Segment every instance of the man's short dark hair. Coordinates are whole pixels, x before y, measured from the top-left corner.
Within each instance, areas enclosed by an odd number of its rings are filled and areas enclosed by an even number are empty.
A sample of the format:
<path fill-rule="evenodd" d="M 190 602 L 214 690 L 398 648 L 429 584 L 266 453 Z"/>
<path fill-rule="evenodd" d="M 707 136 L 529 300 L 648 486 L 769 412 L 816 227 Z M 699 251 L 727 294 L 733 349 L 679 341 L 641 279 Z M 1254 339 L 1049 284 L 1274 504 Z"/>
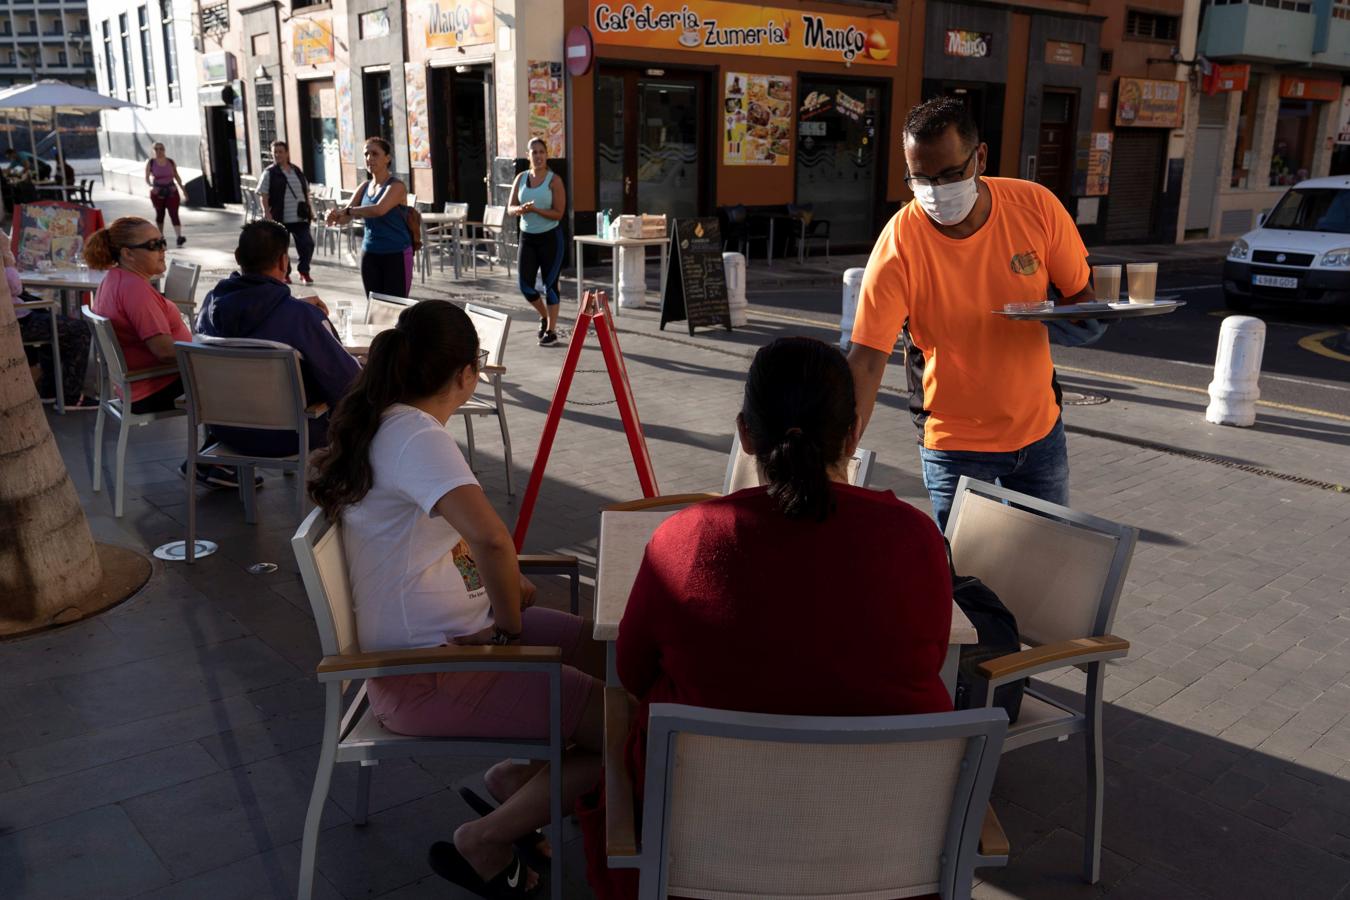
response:
<path fill-rule="evenodd" d="M 288 253 L 290 245 L 290 234 L 284 226 L 277 222 L 269 220 L 258 220 L 243 226 L 235 253 L 235 259 L 244 274 L 261 274 L 271 269 L 282 254 Z"/>
<path fill-rule="evenodd" d="M 282 140 L 276 140 L 271 143 L 271 149 L 281 148 L 288 150 L 288 145 L 286 141 Z"/>
<path fill-rule="evenodd" d="M 954 126 L 962 140 L 969 145 L 977 145 L 980 139 L 978 129 L 965 102 L 958 97 L 943 95 L 924 102 L 911 109 L 905 121 L 904 133 L 919 143 L 929 143 L 938 139 Z"/>

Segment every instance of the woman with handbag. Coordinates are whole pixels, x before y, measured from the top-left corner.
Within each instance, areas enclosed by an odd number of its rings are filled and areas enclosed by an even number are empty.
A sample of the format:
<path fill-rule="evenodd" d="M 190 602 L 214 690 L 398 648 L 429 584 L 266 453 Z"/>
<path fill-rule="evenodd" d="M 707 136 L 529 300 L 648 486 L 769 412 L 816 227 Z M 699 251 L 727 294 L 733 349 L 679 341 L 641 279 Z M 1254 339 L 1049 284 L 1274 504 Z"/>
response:
<path fill-rule="evenodd" d="M 364 160 L 370 177 L 354 194 L 344 209 L 330 211 L 328 218 L 329 225 L 345 225 L 355 218 L 362 218 L 365 225 L 362 246 L 361 276 L 365 292 L 409 297 L 413 274 L 414 242 L 406 208 L 408 193 L 405 184 L 391 172 L 392 148 L 388 141 L 373 136 L 365 141 Z"/>
<path fill-rule="evenodd" d="M 156 215 L 156 225 L 162 233 L 166 211 L 176 232 L 176 245 L 182 247 L 185 243 L 179 214 L 180 190 L 186 195 L 174 159 L 167 158 L 165 146 L 162 142 L 157 142 L 153 145 L 154 157 L 146 163 L 145 180 L 151 189 L 150 196 Z"/>
<path fill-rule="evenodd" d="M 300 168 L 291 164 L 287 142 L 275 140 L 270 147 L 275 161 L 263 171 L 259 181 L 258 194 L 261 202 L 264 218 L 274 220 L 283 225 L 292 237 L 299 259 L 297 268 L 302 284 L 314 284 L 310 272 L 315 245 L 310 226 L 313 216 L 307 178 Z"/>

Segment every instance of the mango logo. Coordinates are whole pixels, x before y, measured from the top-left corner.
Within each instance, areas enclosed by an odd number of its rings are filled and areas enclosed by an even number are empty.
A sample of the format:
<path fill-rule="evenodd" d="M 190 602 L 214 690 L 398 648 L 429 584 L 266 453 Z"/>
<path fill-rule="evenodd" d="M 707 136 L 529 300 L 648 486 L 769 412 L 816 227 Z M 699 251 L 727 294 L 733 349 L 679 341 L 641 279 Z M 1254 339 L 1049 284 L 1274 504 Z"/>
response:
<path fill-rule="evenodd" d="M 1031 276 L 1039 270 L 1039 260 L 1035 250 L 1028 250 L 1023 253 L 1015 255 L 1010 259 L 1010 268 L 1016 275 Z"/>
<path fill-rule="evenodd" d="M 864 47 L 865 51 L 870 58 L 880 61 L 885 59 L 890 55 L 891 51 L 884 35 L 878 29 L 874 29 L 867 35 Z"/>

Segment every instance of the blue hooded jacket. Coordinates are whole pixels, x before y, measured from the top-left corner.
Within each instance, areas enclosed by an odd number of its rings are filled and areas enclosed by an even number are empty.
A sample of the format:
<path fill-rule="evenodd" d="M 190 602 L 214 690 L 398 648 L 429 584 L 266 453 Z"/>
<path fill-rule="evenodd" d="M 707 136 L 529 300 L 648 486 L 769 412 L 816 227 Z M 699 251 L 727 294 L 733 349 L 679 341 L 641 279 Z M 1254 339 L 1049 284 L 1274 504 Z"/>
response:
<path fill-rule="evenodd" d="M 294 298 L 285 284 L 269 276 L 235 273 L 218 283 L 207 295 L 198 318 L 197 332 L 214 337 L 263 339 L 289 344 L 301 353 L 301 370 L 308 404 L 326 403 L 331 409 L 348 390 L 360 369 L 356 360 L 344 350 L 319 307 Z M 241 451 L 260 456 L 287 456 L 298 452 L 298 442 L 293 433 L 279 431 L 212 427 L 213 436 Z M 309 449 L 327 445 L 327 415 L 310 422 Z"/>

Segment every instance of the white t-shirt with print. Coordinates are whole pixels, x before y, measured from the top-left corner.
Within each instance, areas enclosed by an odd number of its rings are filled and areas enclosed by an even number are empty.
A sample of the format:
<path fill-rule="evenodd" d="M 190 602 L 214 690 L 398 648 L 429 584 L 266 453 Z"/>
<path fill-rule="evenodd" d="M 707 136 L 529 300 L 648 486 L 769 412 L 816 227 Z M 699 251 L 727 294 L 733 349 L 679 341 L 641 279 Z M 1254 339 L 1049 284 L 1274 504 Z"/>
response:
<path fill-rule="evenodd" d="M 476 567 L 460 534 L 433 509 L 437 501 L 452 489 L 478 483 L 449 431 L 431 415 L 408 405 L 394 404 L 385 413 L 369 451 L 374 485 L 361 501 L 342 513 L 343 541 L 348 563 L 360 646 L 367 651 L 437 646 L 491 625 L 490 603 Z"/>

